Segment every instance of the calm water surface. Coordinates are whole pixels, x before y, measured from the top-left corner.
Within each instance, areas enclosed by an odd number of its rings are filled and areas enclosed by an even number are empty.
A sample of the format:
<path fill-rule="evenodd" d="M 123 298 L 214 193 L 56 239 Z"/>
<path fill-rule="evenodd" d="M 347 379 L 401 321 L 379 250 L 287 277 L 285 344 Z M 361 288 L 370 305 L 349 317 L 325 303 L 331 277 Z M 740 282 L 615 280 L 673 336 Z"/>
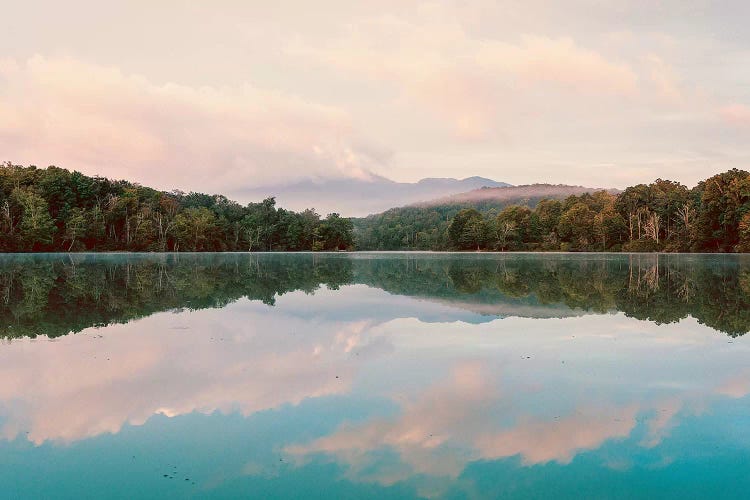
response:
<path fill-rule="evenodd" d="M 741 256 L 616 255 L 362 254 L 0 255 L 0 496 L 6 498 L 564 498 L 747 498 L 750 485 L 750 341 L 750 258 Z"/>

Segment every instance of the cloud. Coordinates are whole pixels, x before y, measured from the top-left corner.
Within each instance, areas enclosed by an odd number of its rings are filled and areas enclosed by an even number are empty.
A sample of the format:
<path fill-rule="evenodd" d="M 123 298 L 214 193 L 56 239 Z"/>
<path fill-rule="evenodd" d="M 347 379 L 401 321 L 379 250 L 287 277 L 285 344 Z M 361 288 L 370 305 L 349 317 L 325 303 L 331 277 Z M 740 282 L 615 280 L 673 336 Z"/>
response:
<path fill-rule="evenodd" d="M 115 67 L 104 67 L 69 58 L 48 58 L 36 56 L 22 62 L 10 59 L 0 61 L 0 148 L 8 160 L 45 166 L 49 164 L 135 181 L 164 188 L 199 189 L 203 191 L 226 192 L 242 186 L 254 186 L 298 179 L 343 178 L 367 178 L 376 161 L 368 151 L 360 151 L 354 144 L 361 142 L 352 129 L 348 115 L 339 109 L 314 103 L 279 91 L 266 90 L 247 84 L 234 87 L 195 87 L 173 83 L 157 84 L 141 76 L 125 74 Z"/>
<path fill-rule="evenodd" d="M 724 106 L 719 109 L 719 115 L 725 123 L 738 127 L 750 127 L 750 107 L 737 103 Z"/>
<path fill-rule="evenodd" d="M 552 38 L 537 36 L 523 36 L 517 45 L 498 42 L 483 42 L 477 60 L 489 70 L 503 70 L 519 76 L 528 84 L 543 82 L 551 82 L 578 92 L 599 94 L 630 95 L 636 91 L 638 78 L 632 68 L 625 63 L 610 61 L 598 52 L 578 46 L 570 37 Z"/>
<path fill-rule="evenodd" d="M 674 68 L 667 64 L 663 59 L 656 55 L 651 54 L 644 59 L 649 69 L 651 82 L 654 87 L 656 95 L 669 103 L 680 104 L 685 100 L 684 91 L 681 87 L 681 82 Z"/>
<path fill-rule="evenodd" d="M 443 118 L 457 136 L 466 139 L 486 138 L 497 122 L 498 115 L 504 117 L 526 110 L 516 104 L 517 99 L 538 99 L 545 90 L 592 97 L 607 96 L 631 96 L 638 91 L 638 75 L 627 63 L 609 59 L 597 51 L 580 46 L 572 38 L 523 35 L 517 41 L 509 42 L 473 36 L 457 21 L 434 6 L 422 17 L 414 21 L 404 17 L 384 16 L 352 23 L 342 36 L 327 45 L 311 46 L 300 40 L 291 44 L 287 52 L 303 59 L 358 75 L 366 79 L 385 81 L 400 89 L 404 100 L 419 103 L 432 114 Z"/>

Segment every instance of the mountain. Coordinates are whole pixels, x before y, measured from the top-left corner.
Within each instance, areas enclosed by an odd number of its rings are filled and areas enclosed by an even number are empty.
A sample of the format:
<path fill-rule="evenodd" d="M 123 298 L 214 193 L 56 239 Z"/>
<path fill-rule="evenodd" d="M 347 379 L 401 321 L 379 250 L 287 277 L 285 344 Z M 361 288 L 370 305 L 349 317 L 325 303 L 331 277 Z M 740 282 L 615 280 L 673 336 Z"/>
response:
<path fill-rule="evenodd" d="M 472 206 L 481 210 L 487 208 L 499 208 L 512 204 L 535 206 L 541 199 L 564 199 L 572 195 L 579 196 L 583 194 L 604 190 L 614 194 L 619 190 L 558 184 L 532 184 L 528 185 L 495 187 L 484 187 L 466 192 L 449 195 L 426 201 L 413 204 L 415 206 L 425 207 L 448 206 Z"/>
<path fill-rule="evenodd" d="M 403 206 L 487 187 L 492 188 L 508 187 L 510 184 L 476 176 L 462 179 L 446 178 L 426 178 L 414 183 L 397 182 L 380 176 L 374 176 L 368 180 L 353 179 L 297 182 L 292 184 L 258 188 L 243 189 L 229 193 L 234 197 L 247 201 L 255 201 L 270 196 L 275 196 L 279 205 L 295 210 L 300 210 L 311 206 L 324 215 L 330 212 L 337 212 L 344 216 L 363 216 L 384 211 L 392 207 Z"/>

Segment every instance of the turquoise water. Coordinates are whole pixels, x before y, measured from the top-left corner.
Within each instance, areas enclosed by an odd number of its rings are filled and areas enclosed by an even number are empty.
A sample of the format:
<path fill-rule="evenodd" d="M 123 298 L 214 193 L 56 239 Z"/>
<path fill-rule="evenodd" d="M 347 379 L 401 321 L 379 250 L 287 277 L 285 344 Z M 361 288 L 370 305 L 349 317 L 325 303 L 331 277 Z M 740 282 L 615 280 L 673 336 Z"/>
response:
<path fill-rule="evenodd" d="M 744 256 L 561 254 L 360 254 L 0 255 L 0 459 L 0 497 L 13 498 L 747 498 L 750 479 L 750 342 L 750 258 Z"/>

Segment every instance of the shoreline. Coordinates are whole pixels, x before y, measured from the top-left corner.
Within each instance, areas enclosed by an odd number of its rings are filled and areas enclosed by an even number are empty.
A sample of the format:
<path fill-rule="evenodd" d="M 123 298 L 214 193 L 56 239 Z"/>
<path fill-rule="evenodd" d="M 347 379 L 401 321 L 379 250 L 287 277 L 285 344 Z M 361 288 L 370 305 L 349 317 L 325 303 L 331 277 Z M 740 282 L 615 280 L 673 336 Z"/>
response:
<path fill-rule="evenodd" d="M 270 251 L 252 252 L 232 251 L 166 252 L 104 251 L 60 252 L 0 252 L 0 256 L 47 255 L 71 256 L 78 255 L 210 255 L 346 255 L 379 254 L 403 255 L 407 254 L 454 255 L 668 255 L 703 255 L 750 256 L 750 252 L 636 252 L 572 251 L 460 251 L 448 250 L 444 251 L 434 250 L 355 250 L 351 251 Z"/>

